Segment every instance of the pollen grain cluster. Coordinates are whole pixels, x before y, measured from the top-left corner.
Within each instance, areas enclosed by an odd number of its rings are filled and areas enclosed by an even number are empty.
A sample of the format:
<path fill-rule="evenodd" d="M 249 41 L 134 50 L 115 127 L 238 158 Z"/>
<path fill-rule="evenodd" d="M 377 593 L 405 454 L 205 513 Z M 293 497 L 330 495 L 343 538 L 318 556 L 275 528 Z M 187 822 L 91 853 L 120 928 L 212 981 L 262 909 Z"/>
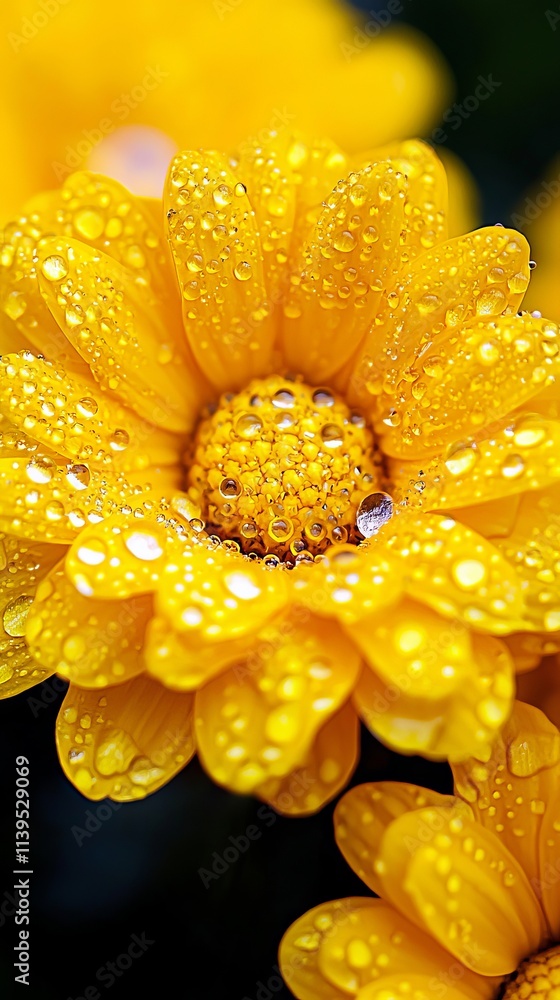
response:
<path fill-rule="evenodd" d="M 274 375 L 262 380 L 254 380 L 241 393 L 223 395 L 217 408 L 199 426 L 188 474 L 188 487 L 191 498 L 201 507 L 207 531 L 237 542 L 243 551 L 295 560 L 319 553 L 334 542 L 345 542 L 356 537 L 356 517 L 361 500 L 380 487 L 381 470 L 376 460 L 373 436 L 361 414 L 350 410 L 342 399 L 328 389 L 311 387 L 303 382 Z"/>

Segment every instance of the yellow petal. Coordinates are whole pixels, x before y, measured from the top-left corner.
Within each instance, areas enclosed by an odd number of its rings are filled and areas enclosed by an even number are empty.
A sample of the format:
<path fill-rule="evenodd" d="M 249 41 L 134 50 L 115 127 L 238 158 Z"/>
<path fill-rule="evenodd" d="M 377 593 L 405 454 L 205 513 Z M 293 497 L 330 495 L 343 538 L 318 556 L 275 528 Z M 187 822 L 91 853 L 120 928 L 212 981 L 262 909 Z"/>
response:
<path fill-rule="evenodd" d="M 399 752 L 420 753 L 428 758 L 460 760 L 473 753 L 485 758 L 489 756 L 496 733 L 508 717 L 514 695 L 513 662 L 504 643 L 492 637 L 472 633 L 468 644 L 472 655 L 462 683 L 445 698 L 433 699 L 418 697 L 403 670 L 393 681 L 384 680 L 368 667 L 363 670 L 354 694 L 354 699 L 361 717 L 373 734 Z M 450 626 L 451 634 L 456 636 L 457 630 Z M 446 634 L 444 629 L 440 637 L 441 642 Z"/>
<path fill-rule="evenodd" d="M 434 989 L 441 993 L 445 992 L 446 1000 L 490 1000 L 495 997 L 503 981 L 501 977 L 480 976 L 471 972 L 472 989 L 462 979 L 464 967 L 456 961 L 449 965 L 449 956 L 446 965 L 439 964 L 437 969 L 424 974 L 403 972 L 377 980 L 362 989 L 356 996 L 356 1000 L 385 1000 L 389 996 L 394 1000 L 408 1000 L 411 995 L 417 1000 L 433 1000 Z M 443 956 L 448 954 L 443 950 Z"/>
<path fill-rule="evenodd" d="M 478 822 L 493 832 L 517 860 L 527 876 L 550 921 L 552 937 L 556 936 L 560 927 L 560 904 L 557 887 L 558 874 L 554 877 L 560 843 L 560 827 L 558 813 L 558 798 L 560 791 L 560 733 L 541 711 L 531 706 L 516 701 L 514 712 L 495 743 L 490 761 L 485 763 L 472 759 L 453 767 L 456 790 L 470 805 Z"/>
<path fill-rule="evenodd" d="M 502 419 L 498 425 L 449 446 L 445 458 L 441 459 L 408 461 L 395 459 L 389 463 L 393 494 L 404 498 L 414 494 L 417 482 L 427 479 L 435 486 L 428 501 L 431 510 L 447 510 L 483 503 L 544 487 L 560 478 L 560 421 L 546 419 L 539 414 L 519 413 Z"/>
<path fill-rule="evenodd" d="M 395 396 L 386 397 L 381 403 L 377 427 L 383 438 L 383 450 L 390 455 L 410 457 L 444 451 L 464 436 L 469 436 L 490 424 L 494 430 L 495 422 L 536 395 L 560 374 L 560 355 L 558 351 L 558 327 L 549 321 L 524 314 L 520 316 L 500 316 L 492 320 L 478 320 L 462 328 L 459 343 L 456 332 L 444 337 L 423 353 L 422 361 L 415 370 L 419 377 L 412 383 L 406 383 L 397 401 Z"/>
<path fill-rule="evenodd" d="M 156 510 L 147 517 L 136 517 L 132 514 L 116 513 L 99 523 L 87 526 L 80 534 L 68 552 L 65 566 L 67 575 L 82 596 L 104 599 L 120 599 L 153 592 L 170 559 L 175 557 L 180 547 L 177 534 L 164 524 L 156 521 Z"/>
<path fill-rule="evenodd" d="M 271 304 L 264 281 L 263 258 L 255 215 L 243 184 L 230 168 L 227 158 L 218 153 L 201 151 L 179 153 L 172 162 L 166 185 L 164 202 L 168 223 L 168 233 L 183 299 L 183 319 L 187 337 L 195 357 L 205 375 L 219 390 L 239 388 L 267 368 L 274 332 L 270 316 Z"/>
<path fill-rule="evenodd" d="M 264 626 L 255 641 L 257 656 L 238 664 L 212 680 L 196 694 L 197 744 L 203 764 L 217 782 L 242 793 L 254 792 L 270 778 L 282 778 L 304 765 L 319 730 L 347 699 L 355 683 L 359 669 L 359 658 L 334 622 L 318 622 L 294 611 L 293 615 Z"/>
<path fill-rule="evenodd" d="M 389 825 L 382 840 L 377 867 L 381 874 L 385 897 L 399 905 L 421 927 L 427 930 L 468 968 L 487 976 L 505 975 L 515 970 L 522 959 L 536 950 L 544 939 L 544 921 L 535 896 L 523 871 L 514 858 L 501 844 L 496 835 L 468 817 L 462 808 L 439 806 L 404 813 Z"/>
<path fill-rule="evenodd" d="M 556 484 L 540 492 L 524 496 L 521 501 L 513 531 L 507 538 L 497 539 L 495 543 L 503 556 L 516 571 L 523 587 L 525 603 L 523 628 L 550 634 L 551 639 L 558 638 L 557 634 L 560 630 L 560 585 L 558 507 L 560 500 L 560 485 Z"/>
<path fill-rule="evenodd" d="M 459 622 L 448 622 L 431 609 L 409 599 L 403 599 L 398 605 L 364 619 L 348 628 L 349 633 L 381 680 L 391 684 L 411 697 L 437 700 L 451 696 L 464 681 L 472 664 L 472 648 L 469 629 Z"/>
<path fill-rule="evenodd" d="M 468 528 L 448 517 L 425 513 L 420 516 L 402 514 L 387 523 L 377 535 L 375 545 L 386 547 L 390 558 L 395 560 L 404 576 L 405 588 L 412 597 L 448 618 L 460 620 L 479 629 L 499 634 L 514 631 L 523 614 L 522 592 L 514 570 L 496 546 Z"/>
<path fill-rule="evenodd" d="M 244 659 L 250 652 L 255 640 L 253 634 L 249 633 L 239 638 L 227 638 L 223 641 L 213 642 L 203 634 L 178 633 L 167 617 L 155 616 L 150 622 L 147 630 L 144 656 L 147 671 L 161 683 L 168 687 L 178 690 L 194 690 L 201 686 L 232 663 Z"/>
<path fill-rule="evenodd" d="M 359 927 L 361 915 L 375 904 L 373 900 L 362 897 L 351 897 L 321 904 L 308 912 L 294 922 L 284 935 L 279 948 L 279 962 L 283 976 L 291 992 L 300 1000 L 348 1000 L 348 991 L 337 988 L 330 979 L 326 977 L 319 965 L 323 942 L 328 942 L 340 927 L 344 928 L 353 917 L 354 926 Z"/>
<path fill-rule="evenodd" d="M 43 238 L 52 235 L 51 229 L 44 230 L 39 215 L 31 215 L 7 226 L 0 235 L 0 310 L 2 314 L 2 330 L 5 349 L 10 351 L 27 350 L 31 349 L 62 365 L 69 371 L 86 379 L 91 378 L 88 367 L 69 343 L 47 308 L 39 292 L 36 261 L 38 246 Z"/>
<path fill-rule="evenodd" d="M 296 188 L 296 209 L 290 245 L 290 257 L 299 252 L 301 247 L 308 239 L 323 211 L 325 201 L 343 176 L 348 173 L 349 165 L 347 156 L 330 138 L 318 138 L 288 131 L 289 143 L 286 154 L 292 182 Z M 287 269 L 285 278 L 289 279 L 290 273 Z"/>
<path fill-rule="evenodd" d="M 282 339 L 283 351 L 288 367 L 300 371 L 314 383 L 328 380 L 351 356 L 372 320 L 384 287 L 396 273 L 401 231 L 403 227 L 405 180 L 389 161 L 367 166 L 339 182 L 327 199 L 316 225 L 292 265 L 291 285 L 285 300 Z"/>
<path fill-rule="evenodd" d="M 58 456 L 52 457 L 39 451 L 24 459 L 0 458 L 0 529 L 22 538 L 58 543 L 69 543 L 77 536 L 83 526 L 89 523 L 97 523 L 125 506 L 139 510 L 143 515 L 145 505 L 155 508 L 150 484 L 133 485 L 121 474 L 110 470 L 106 473 L 96 469 L 90 472 L 88 466 L 65 461 Z"/>
<path fill-rule="evenodd" d="M 98 688 L 120 683 L 142 672 L 144 665 L 142 650 L 145 630 L 152 613 L 152 603 L 149 598 L 140 597 L 118 602 L 96 600 L 82 596 L 68 579 L 63 564 L 54 568 L 41 583 L 27 620 L 26 638 L 32 655 L 38 663 L 56 670 L 59 675 L 83 687 Z"/>
<path fill-rule="evenodd" d="M 542 657 L 558 652 L 560 648 L 560 634 L 555 638 L 551 635 L 552 645 L 548 651 L 545 647 L 547 638 L 538 634 L 528 633 L 517 633 L 506 637 L 505 640 L 514 661 L 518 685 L 518 697 L 533 704 L 539 704 L 532 699 L 519 694 L 519 685 L 525 673 L 534 671 L 539 665 Z"/>
<path fill-rule="evenodd" d="M 148 422 L 175 432 L 184 433 L 192 429 L 201 400 L 197 385 L 197 373 L 189 367 L 189 359 L 169 331 L 157 299 L 130 267 L 125 267 L 101 251 L 76 240 L 58 238 L 44 241 L 38 253 L 39 286 L 48 308 L 68 339 L 88 364 L 96 379 L 104 388 L 113 392 Z"/>
<path fill-rule="evenodd" d="M 0 698 L 9 697 L 42 681 L 57 669 L 44 663 L 36 664 L 31 657 L 25 638 L 26 624 L 38 588 L 43 578 L 64 555 L 64 548 L 56 545 L 30 544 L 17 538 L 5 536 L 0 540 L 0 606 L 2 615 L 0 633 Z"/>
<path fill-rule="evenodd" d="M 299 918 L 285 934 L 280 947 L 280 963 L 283 975 L 292 992 L 302 1000 L 341 1000 L 356 996 L 374 997 L 378 988 L 382 996 L 399 996 L 398 992 L 382 993 L 384 984 L 392 985 L 393 977 L 425 976 L 431 980 L 432 993 L 444 990 L 447 997 L 450 986 L 457 980 L 464 995 L 476 999 L 489 994 L 495 983 L 491 982 L 486 987 L 477 976 L 463 967 L 456 971 L 453 966 L 454 979 L 445 975 L 454 964 L 452 957 L 426 933 L 416 927 L 404 916 L 383 900 L 355 897 L 322 904 Z M 452 988 L 451 997 L 455 1000 L 455 992 Z"/>
<path fill-rule="evenodd" d="M 192 728 L 192 696 L 168 691 L 143 674 L 124 683 L 108 688 L 102 696 L 99 691 L 83 689 L 71 684 L 63 703 L 57 722 L 57 745 L 61 764 L 68 778 L 88 798 L 96 800 L 108 797 L 117 801 L 130 801 L 142 798 L 161 787 L 189 762 L 195 750 Z"/>
<path fill-rule="evenodd" d="M 334 825 L 336 842 L 345 859 L 359 878 L 377 895 L 382 894 L 383 882 L 376 869 L 381 841 L 388 826 L 399 816 L 407 812 L 431 806 L 452 805 L 457 801 L 453 796 L 443 795 L 433 790 L 402 782 L 385 781 L 359 785 L 347 791 L 337 805 L 334 814 Z"/>
<path fill-rule="evenodd" d="M 478 316 L 486 320 L 504 312 L 517 313 L 529 280 L 529 248 L 526 239 L 515 231 L 497 227 L 488 227 L 443 243 L 417 257 L 387 298 L 385 306 L 377 316 L 375 326 L 365 339 L 355 365 L 352 382 L 354 401 L 371 405 L 371 397 L 384 393 L 383 412 L 390 407 L 386 397 L 406 389 L 407 398 L 415 400 L 410 387 L 414 384 L 418 393 L 428 377 L 423 369 L 427 344 L 432 347 L 432 355 L 439 355 L 440 345 L 449 337 L 458 334 L 464 325 Z"/>
<path fill-rule="evenodd" d="M 257 561 L 252 562 L 240 554 L 212 546 L 206 541 L 194 542 L 183 546 L 166 566 L 159 586 L 156 601 L 157 611 L 166 616 L 177 631 L 191 637 L 196 642 L 204 641 L 213 643 L 238 638 L 257 629 L 267 620 L 283 608 L 288 600 L 290 579 L 287 573 L 279 568 L 271 568 Z"/>
<path fill-rule="evenodd" d="M 26 203 L 26 215 L 40 218 L 45 234 L 77 240 L 106 254 L 125 267 L 131 269 L 139 280 L 139 287 L 150 288 L 161 301 L 160 307 L 170 319 L 174 317 L 174 332 L 180 332 L 180 312 L 178 300 L 174 299 L 175 286 L 172 266 L 165 243 L 161 202 L 157 201 L 157 217 L 150 200 L 136 197 L 115 179 L 85 170 L 68 175 L 59 189 L 39 194 Z"/>
<path fill-rule="evenodd" d="M 401 567 L 398 560 L 387 559 L 381 548 L 357 548 L 351 545 L 332 545 L 320 562 L 310 565 L 301 562 L 293 571 L 294 593 L 298 601 L 315 614 L 336 618 L 344 624 L 349 625 L 395 603 L 401 595 L 403 587 Z"/>
<path fill-rule="evenodd" d="M 474 506 L 454 508 L 449 512 L 452 517 L 483 537 L 493 539 L 509 535 L 513 530 L 519 506 L 520 498 L 519 494 L 514 494 L 507 497 L 478 504 Z"/>
<path fill-rule="evenodd" d="M 359 753 L 359 722 L 354 708 L 349 701 L 341 710 L 328 720 L 319 731 L 301 768 L 281 779 L 274 778 L 257 789 L 258 796 L 270 804 L 279 813 L 290 816 L 309 815 L 318 811 L 346 785 L 356 765 Z"/>
<path fill-rule="evenodd" d="M 406 177 L 405 217 L 406 227 L 401 237 L 402 243 L 401 260 L 404 265 L 421 253 L 442 242 L 447 236 L 447 221 L 448 197 L 446 171 L 440 159 L 427 143 L 414 139 L 408 139 L 403 142 L 395 142 L 365 154 L 359 153 L 354 158 L 357 167 L 367 163 L 372 163 L 387 159 L 391 161 L 392 165 Z"/>
<path fill-rule="evenodd" d="M 0 358 L 0 411 L 16 426 L 39 442 L 74 461 L 104 468 L 143 470 L 150 465 L 176 464 L 181 444 L 174 435 L 147 423 L 109 394 L 39 357 L 22 352 Z"/>
<path fill-rule="evenodd" d="M 251 138 L 242 144 L 237 153 L 236 173 L 247 190 L 247 196 L 255 214 L 263 257 L 264 276 L 271 305 L 275 306 L 281 303 L 287 291 L 288 271 L 286 267 L 296 212 L 297 180 L 291 159 L 295 139 L 289 130 L 285 129 L 278 132 L 273 132 L 263 141 L 258 138 Z"/>

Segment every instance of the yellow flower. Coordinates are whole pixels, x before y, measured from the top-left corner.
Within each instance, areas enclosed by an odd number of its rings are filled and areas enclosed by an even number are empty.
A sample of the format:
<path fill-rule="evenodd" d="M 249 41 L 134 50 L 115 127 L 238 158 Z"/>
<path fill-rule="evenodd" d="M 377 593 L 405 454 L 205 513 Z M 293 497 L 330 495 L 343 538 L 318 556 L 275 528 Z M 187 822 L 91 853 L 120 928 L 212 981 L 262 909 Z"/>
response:
<path fill-rule="evenodd" d="M 560 422 L 549 412 L 557 406 L 558 330 L 553 323 L 518 312 L 528 281 L 528 246 L 519 234 L 496 226 L 447 240 L 445 172 L 429 147 L 414 141 L 350 158 L 333 144 L 281 132 L 264 145 L 248 141 L 236 161 L 215 152 L 183 152 L 172 161 L 163 204 L 133 197 L 114 180 L 82 173 L 71 176 L 60 191 L 37 197 L 8 231 L 0 256 L 2 456 L 0 460 L 0 529 L 5 531 L 3 695 L 27 688 L 56 671 L 71 682 L 58 722 L 58 746 L 65 773 L 91 798 L 133 799 L 164 784 L 197 751 L 213 779 L 233 790 L 256 793 L 285 812 L 313 812 L 345 784 L 357 756 L 358 715 L 390 746 L 436 758 L 484 755 L 511 708 L 513 661 L 503 636 L 559 633 L 554 520 L 558 496 Z M 542 534 L 540 560 L 523 554 Z"/>
<path fill-rule="evenodd" d="M 209 0 L 185 3 L 181 0 L 139 3 L 128 0 L 98 0 L 93 4 L 55 0 L 13 0 L 0 6 L 0 31 L 5 42 L 2 65 L 3 85 L 0 97 L 0 123 L 5 151 L 0 174 L 0 223 L 12 215 L 35 191 L 55 187 L 72 170 L 89 168 L 109 174 L 128 184 L 134 179 L 139 193 L 161 193 L 160 160 L 172 139 L 176 149 L 202 147 L 233 149 L 244 137 L 286 127 L 326 132 L 351 151 L 425 132 L 434 125 L 449 102 L 451 88 L 448 70 L 436 49 L 422 35 L 402 28 L 379 30 L 372 19 L 337 0 Z M 141 186 L 156 182 L 156 192 Z"/>
<path fill-rule="evenodd" d="M 532 277 L 530 301 L 533 307 L 560 321 L 560 290 L 559 286 L 560 264 L 560 156 L 551 165 L 546 178 L 526 196 L 515 217 L 519 219 L 519 226 L 530 235 L 532 252 L 538 267 Z"/>
<path fill-rule="evenodd" d="M 444 795 L 417 786 L 388 781 L 357 786 L 345 795 L 335 810 L 336 839 L 343 856 L 367 886 L 382 898 L 358 897 L 323 903 L 295 922 L 283 939 L 279 955 L 284 976 L 298 1000 L 427 1000 L 431 997 L 448 997 L 452 1000 L 530 1000 L 556 1000 L 560 986 L 560 860 L 560 828 L 558 804 L 560 781 L 560 733 L 539 710 L 519 702 L 487 764 L 472 759 L 454 768 L 455 795 Z"/>

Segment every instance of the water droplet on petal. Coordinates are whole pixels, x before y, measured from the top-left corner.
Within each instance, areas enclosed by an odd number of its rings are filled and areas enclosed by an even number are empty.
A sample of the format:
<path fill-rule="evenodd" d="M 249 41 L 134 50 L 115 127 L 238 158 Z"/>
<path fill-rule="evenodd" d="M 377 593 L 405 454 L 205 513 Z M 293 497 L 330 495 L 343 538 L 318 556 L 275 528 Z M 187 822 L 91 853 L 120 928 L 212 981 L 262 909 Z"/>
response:
<path fill-rule="evenodd" d="M 163 550 L 157 538 L 146 532 L 139 532 L 137 531 L 130 534 L 125 540 L 125 545 L 129 552 L 137 558 L 144 561 L 152 561 L 159 558 L 163 554 Z"/>
<path fill-rule="evenodd" d="M 20 595 L 9 602 L 6 606 L 3 613 L 3 626 L 6 633 L 13 637 L 24 637 L 26 630 L 26 622 L 30 608 L 33 603 L 33 597 L 26 595 Z"/>
<path fill-rule="evenodd" d="M 358 509 L 356 520 L 356 525 L 358 530 L 365 538 L 372 537 L 393 516 L 393 500 L 391 496 L 384 492 L 375 492 L 364 498 L 361 502 Z"/>
<path fill-rule="evenodd" d="M 245 281 L 251 278 L 252 274 L 252 268 L 249 262 L 245 261 L 241 261 L 234 267 L 233 271 L 234 275 L 237 279 L 241 281 Z"/>
<path fill-rule="evenodd" d="M 59 255 L 51 255 L 46 257 L 42 265 L 42 273 L 48 280 L 53 281 L 61 280 L 67 276 L 68 272 L 68 268 L 67 263 L 64 258 Z"/>

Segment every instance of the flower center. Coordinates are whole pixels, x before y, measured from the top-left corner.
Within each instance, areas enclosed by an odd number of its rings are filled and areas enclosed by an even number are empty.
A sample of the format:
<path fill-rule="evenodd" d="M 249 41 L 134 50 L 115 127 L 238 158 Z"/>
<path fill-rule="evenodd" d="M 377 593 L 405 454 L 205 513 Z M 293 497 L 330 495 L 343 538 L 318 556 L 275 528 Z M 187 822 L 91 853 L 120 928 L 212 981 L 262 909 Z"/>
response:
<path fill-rule="evenodd" d="M 560 944 L 547 950 L 532 956 L 522 963 L 514 977 L 505 987 L 502 1000 L 529 1000 L 533 997 L 537 1000 L 558 1000 L 560 996 Z"/>
<path fill-rule="evenodd" d="M 200 423 L 188 463 L 187 485 L 191 498 L 200 505 L 207 532 L 237 543 L 242 551 L 293 561 L 312 558 L 334 542 L 358 541 L 370 533 L 371 517 L 387 520 L 391 499 L 380 491 L 382 472 L 372 433 L 360 413 L 350 410 L 341 398 L 326 388 L 312 388 L 298 379 L 293 380 L 276 376 L 255 380 L 240 393 L 223 395 L 217 408 Z"/>

